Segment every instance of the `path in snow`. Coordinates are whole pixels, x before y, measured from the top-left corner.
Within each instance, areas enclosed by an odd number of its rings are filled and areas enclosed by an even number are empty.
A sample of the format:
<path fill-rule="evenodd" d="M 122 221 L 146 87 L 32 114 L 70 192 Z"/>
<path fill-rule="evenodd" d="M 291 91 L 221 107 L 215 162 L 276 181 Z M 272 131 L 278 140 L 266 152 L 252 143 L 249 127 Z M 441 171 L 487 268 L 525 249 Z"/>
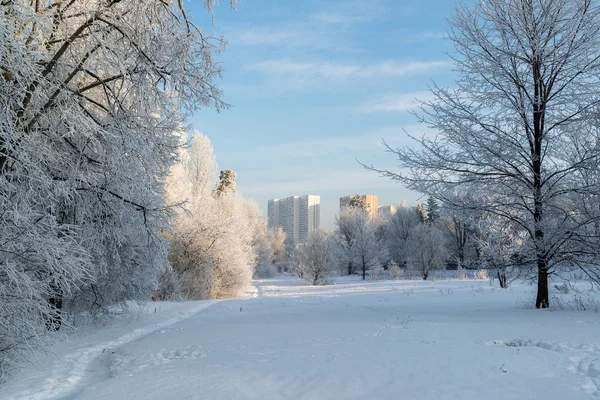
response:
<path fill-rule="evenodd" d="M 0 398 L 5 399 L 41 400 L 53 398 L 69 398 L 74 396 L 88 384 L 103 378 L 102 368 L 94 368 L 95 364 L 102 364 L 101 360 L 109 358 L 119 348 L 153 333 L 163 334 L 169 332 L 169 329 L 164 329 L 188 318 L 214 304 L 214 301 L 205 301 L 203 302 L 190 302 L 189 306 L 177 311 L 166 320 L 138 328 L 114 338 L 96 343 L 91 343 L 84 341 L 73 351 L 63 355 L 41 371 L 43 380 L 38 379 L 40 374 L 33 373 L 30 380 L 16 381 L 16 385 L 12 382 L 0 390 Z M 26 386 L 20 390 L 19 386 Z M 16 390 L 11 386 L 16 386 Z"/>
<path fill-rule="evenodd" d="M 22 391 L 11 398 L 114 399 L 424 399 L 598 399 L 600 385 L 600 315 L 587 312 L 555 312 L 517 308 L 516 304 L 532 297 L 534 290 L 529 286 L 516 286 L 508 290 L 492 289 L 487 281 L 390 281 L 362 282 L 352 278 L 339 278 L 337 286 L 309 287 L 293 277 L 255 281 L 254 297 L 219 302 L 208 308 L 194 303 L 179 316 L 158 325 L 144 327 L 118 338 L 65 354 L 66 367 L 61 370 L 45 372 L 50 376 L 41 389 L 31 386 L 30 392 Z M 17 379 L 5 389 L 11 391 L 25 381 Z M 0 388 L 0 398 L 7 398 L 7 392 Z M 111 350 L 99 354 L 104 347 Z"/>

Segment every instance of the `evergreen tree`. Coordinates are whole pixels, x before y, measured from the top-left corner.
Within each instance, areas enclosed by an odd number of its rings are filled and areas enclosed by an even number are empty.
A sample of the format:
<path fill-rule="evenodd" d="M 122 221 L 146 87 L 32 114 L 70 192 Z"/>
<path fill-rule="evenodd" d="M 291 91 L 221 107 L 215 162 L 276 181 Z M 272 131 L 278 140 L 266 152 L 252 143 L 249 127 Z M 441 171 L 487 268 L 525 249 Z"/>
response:
<path fill-rule="evenodd" d="M 357 194 L 351 198 L 349 205 L 350 208 L 359 209 L 366 211 L 370 211 L 370 209 L 369 205 L 366 200 L 366 197 Z"/>
<path fill-rule="evenodd" d="M 219 181 L 214 191 L 215 196 L 219 197 L 226 193 L 236 193 L 236 183 L 235 181 L 236 177 L 236 173 L 231 170 L 222 170 L 219 177 Z"/>
<path fill-rule="evenodd" d="M 436 222 L 439 218 L 440 217 L 439 206 L 435 199 L 431 197 L 430 196 L 427 200 L 426 210 L 427 214 L 427 221 L 431 223 L 432 223 Z"/>
<path fill-rule="evenodd" d="M 415 207 L 415 210 L 418 217 L 420 223 L 424 223 L 428 221 L 428 217 L 426 208 L 424 207 L 422 203 L 418 203 Z"/>

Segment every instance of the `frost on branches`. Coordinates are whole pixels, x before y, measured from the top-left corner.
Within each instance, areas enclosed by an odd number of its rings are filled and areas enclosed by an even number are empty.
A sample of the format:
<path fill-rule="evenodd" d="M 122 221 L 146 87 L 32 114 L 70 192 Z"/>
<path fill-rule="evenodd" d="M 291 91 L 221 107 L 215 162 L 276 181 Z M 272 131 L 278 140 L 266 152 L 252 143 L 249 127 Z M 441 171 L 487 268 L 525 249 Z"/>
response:
<path fill-rule="evenodd" d="M 238 295 L 250 284 L 259 253 L 264 242 L 261 237 L 266 234 L 266 224 L 256 204 L 245 200 L 235 191 L 213 191 L 217 171 L 215 159 L 210 141 L 206 136 L 196 133 L 193 137 L 191 145 L 183 154 L 181 164 L 176 165 L 168 181 L 168 190 L 171 202 L 184 203 L 185 210 L 179 212 L 169 237 L 171 242 L 170 261 L 180 278 L 182 294 L 188 299 L 203 299 L 224 298 Z"/>
<path fill-rule="evenodd" d="M 366 279 L 367 272 L 373 268 L 382 264 L 382 261 L 387 259 L 387 252 L 383 238 L 379 231 L 376 223 L 372 218 L 368 211 L 360 208 L 355 208 L 347 207 L 341 210 L 339 217 L 336 218 L 336 236 L 338 244 L 338 251 L 341 264 L 349 266 L 348 272 L 351 274 L 353 266 L 357 266 L 361 272 L 363 280 Z"/>
<path fill-rule="evenodd" d="M 298 275 L 300 277 L 313 285 L 323 285 L 329 283 L 331 276 L 335 270 L 334 255 L 334 240 L 330 233 L 323 230 L 318 230 L 311 233 L 306 243 L 301 243 L 294 251 L 291 257 L 293 268 Z"/>
<path fill-rule="evenodd" d="M 598 239 L 600 235 L 598 205 L 600 185 L 597 174 L 600 152 L 598 145 L 599 127 L 597 115 L 600 102 L 600 8 L 598 0 L 488 0 L 469 5 L 465 2 L 458 5 L 451 21 L 450 38 L 455 46 L 455 69 L 459 75 L 455 89 L 432 87 L 433 100 L 424 104 L 418 118 L 439 134 L 416 139 L 417 148 L 388 149 L 398 155 L 401 169 L 408 172 L 379 171 L 385 175 L 403 182 L 410 188 L 454 206 L 450 193 L 470 193 L 482 199 L 478 211 L 492 215 L 522 232 L 528 241 L 522 246 L 530 250 L 521 261 L 536 269 L 538 285 L 536 308 L 549 307 L 548 276 L 561 267 L 579 267 L 596 282 L 600 282 Z"/>
<path fill-rule="evenodd" d="M 445 269 L 447 259 L 448 255 L 444 236 L 440 230 L 428 223 L 420 223 L 412 228 L 408 242 L 408 250 L 409 268 L 413 268 L 419 273 L 423 280 L 427 280 L 432 271 Z"/>
<path fill-rule="evenodd" d="M 225 107 L 214 81 L 221 72 L 212 55 L 223 47 L 222 40 L 206 35 L 189 21 L 180 2 L 165 0 L 108 0 L 48 1 L 8 0 L 0 3 L 0 377 L 5 374 L 23 349 L 38 346 L 46 328 L 59 329 L 64 304 L 67 310 L 106 311 L 109 304 L 123 300 L 148 298 L 155 285 L 157 272 L 166 264 L 166 245 L 156 232 L 167 225 L 162 183 L 177 155 L 178 137 L 174 134 L 183 119 L 179 112 L 207 106 L 218 109 Z"/>

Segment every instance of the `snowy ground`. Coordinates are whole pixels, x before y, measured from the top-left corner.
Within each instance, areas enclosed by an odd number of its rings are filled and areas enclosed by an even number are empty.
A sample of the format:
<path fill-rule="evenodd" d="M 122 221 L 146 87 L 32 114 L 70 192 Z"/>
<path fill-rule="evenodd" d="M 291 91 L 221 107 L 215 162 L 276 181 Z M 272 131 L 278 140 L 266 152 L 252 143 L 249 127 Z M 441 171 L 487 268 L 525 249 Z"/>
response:
<path fill-rule="evenodd" d="M 340 278 L 334 286 L 308 287 L 290 276 L 255 282 L 255 292 L 246 298 L 215 302 L 153 303 L 149 305 L 150 313 L 141 319 L 90 331 L 82 331 L 54 350 L 61 359 L 40 360 L 47 367 L 41 370 L 30 367 L 0 388 L 0 399 L 379 399 L 600 399 L 600 314 L 594 312 L 533 310 L 517 306 L 532 299 L 535 290 L 529 285 L 515 285 L 509 290 L 493 289 L 487 281 L 388 281 L 362 282 L 355 278 Z"/>

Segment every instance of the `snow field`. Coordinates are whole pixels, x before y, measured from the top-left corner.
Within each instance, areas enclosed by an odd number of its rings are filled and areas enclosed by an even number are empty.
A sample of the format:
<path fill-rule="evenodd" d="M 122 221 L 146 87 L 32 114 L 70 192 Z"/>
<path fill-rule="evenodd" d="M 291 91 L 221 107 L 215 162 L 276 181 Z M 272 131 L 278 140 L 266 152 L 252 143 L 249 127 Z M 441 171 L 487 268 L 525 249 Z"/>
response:
<path fill-rule="evenodd" d="M 534 310 L 517 306 L 532 299 L 535 287 L 515 284 L 507 290 L 491 287 L 488 281 L 360 281 L 354 277 L 337 278 L 337 285 L 312 287 L 290 276 L 254 282 L 254 288 L 245 298 L 216 302 L 165 303 L 166 310 L 130 324 L 99 330 L 91 336 L 78 335 L 56 351 L 65 365 L 55 362 L 45 371 L 28 370 L 0 389 L 0 398 L 27 399 L 398 399 L 593 399 L 599 397 L 600 377 L 600 315 L 592 312 Z"/>

